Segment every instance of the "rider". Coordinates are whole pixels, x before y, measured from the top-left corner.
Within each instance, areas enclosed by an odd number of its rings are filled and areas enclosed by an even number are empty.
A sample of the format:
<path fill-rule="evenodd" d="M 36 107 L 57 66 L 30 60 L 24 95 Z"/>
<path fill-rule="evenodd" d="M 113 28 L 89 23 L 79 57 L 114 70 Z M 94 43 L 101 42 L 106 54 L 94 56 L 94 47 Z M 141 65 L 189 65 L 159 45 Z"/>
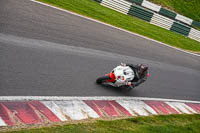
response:
<path fill-rule="evenodd" d="M 147 77 L 149 76 L 148 71 L 148 67 L 142 64 L 138 65 L 128 64 L 123 64 L 122 62 L 122 65 L 125 65 L 130 67 L 134 72 L 135 76 L 133 80 L 127 82 L 126 85 L 131 87 L 133 88 L 139 85 L 145 81 L 146 81 Z"/>

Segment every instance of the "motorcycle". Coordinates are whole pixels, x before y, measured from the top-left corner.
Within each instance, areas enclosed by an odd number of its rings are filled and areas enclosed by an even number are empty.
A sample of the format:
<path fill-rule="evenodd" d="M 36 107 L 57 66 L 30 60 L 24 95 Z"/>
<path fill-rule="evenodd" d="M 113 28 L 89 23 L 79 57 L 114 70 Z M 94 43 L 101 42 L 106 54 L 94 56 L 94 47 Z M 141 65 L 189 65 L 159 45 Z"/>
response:
<path fill-rule="evenodd" d="M 108 84 L 115 87 L 119 87 L 124 86 L 128 87 L 128 90 L 130 90 L 134 88 L 130 85 L 128 85 L 128 81 L 129 82 L 135 78 L 135 74 L 133 69 L 132 69 L 128 66 L 125 65 L 127 64 L 120 63 L 122 64 L 116 67 L 109 73 L 104 76 L 97 78 L 96 83 L 99 84 Z"/>

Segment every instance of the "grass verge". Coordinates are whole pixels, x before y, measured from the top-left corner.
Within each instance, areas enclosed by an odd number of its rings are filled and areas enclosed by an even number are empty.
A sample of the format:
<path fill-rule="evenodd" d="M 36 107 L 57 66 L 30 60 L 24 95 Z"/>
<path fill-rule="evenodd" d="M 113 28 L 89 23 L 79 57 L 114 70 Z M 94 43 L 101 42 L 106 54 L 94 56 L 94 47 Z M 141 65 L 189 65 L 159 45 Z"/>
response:
<path fill-rule="evenodd" d="M 25 129 L 17 131 L 8 131 L 11 133 L 40 133 L 38 132 L 47 133 L 94 133 L 92 132 L 99 133 L 103 133 L 107 132 L 112 133 L 119 133 L 123 132 L 130 133 L 199 133 L 200 129 L 200 115 L 195 114 L 193 115 L 172 115 L 166 116 L 168 115 L 153 116 L 143 117 L 139 117 L 124 119 L 110 121 L 100 120 L 90 123 L 84 123 L 72 124 L 64 125 L 60 126 L 60 125 L 49 127 L 43 128 L 29 129 Z"/>
<path fill-rule="evenodd" d="M 152 1 L 154 3 L 162 5 L 164 7 L 166 7 L 174 11 L 183 15 L 192 19 L 200 22 L 200 1 L 198 0 L 149 0 Z"/>
<path fill-rule="evenodd" d="M 124 29 L 133 32 L 137 33 L 142 35 L 162 42 L 179 48 L 195 52 L 200 52 L 200 43 L 196 41 L 184 36 L 164 29 L 157 26 L 152 25 L 147 22 L 144 21 L 134 17 L 122 14 L 113 10 L 102 6 L 98 3 L 92 0 L 37 0 L 39 1 L 47 3 L 55 6 L 81 14 L 101 21 Z"/>

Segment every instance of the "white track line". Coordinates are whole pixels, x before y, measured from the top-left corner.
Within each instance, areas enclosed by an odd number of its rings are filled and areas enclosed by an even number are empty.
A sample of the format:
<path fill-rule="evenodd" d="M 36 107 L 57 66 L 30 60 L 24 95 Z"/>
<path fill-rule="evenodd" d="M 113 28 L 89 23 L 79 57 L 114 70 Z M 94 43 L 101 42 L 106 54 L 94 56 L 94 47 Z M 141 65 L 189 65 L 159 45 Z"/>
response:
<path fill-rule="evenodd" d="M 176 102 L 193 103 L 200 103 L 200 101 L 181 100 L 173 99 L 168 99 L 154 98 L 138 97 L 128 97 L 114 96 L 116 97 L 112 96 L 93 96 L 89 97 L 79 96 L 0 96 L 0 101 L 10 101 L 31 100 L 48 101 L 56 101 L 73 100 L 150 100 L 157 101 L 172 102 Z"/>
<path fill-rule="evenodd" d="M 184 52 L 188 54 L 189 54 L 200 57 L 200 55 L 198 54 L 193 53 L 177 48 L 166 44 L 159 41 L 154 40 L 150 38 L 137 34 L 123 29 L 113 26 L 109 24 L 107 24 L 103 22 L 97 20 L 84 16 L 81 15 L 70 11 L 65 10 L 61 8 L 60 8 L 50 5 L 37 1 L 33 0 L 30 0 L 30 1 L 46 6 L 62 11 L 67 13 L 72 14 L 76 16 L 78 16 L 92 21 L 108 26 L 122 31 L 138 36 L 144 38 L 148 40 L 150 40 L 154 42 L 159 43 L 171 48 L 175 49 L 179 51 Z"/>

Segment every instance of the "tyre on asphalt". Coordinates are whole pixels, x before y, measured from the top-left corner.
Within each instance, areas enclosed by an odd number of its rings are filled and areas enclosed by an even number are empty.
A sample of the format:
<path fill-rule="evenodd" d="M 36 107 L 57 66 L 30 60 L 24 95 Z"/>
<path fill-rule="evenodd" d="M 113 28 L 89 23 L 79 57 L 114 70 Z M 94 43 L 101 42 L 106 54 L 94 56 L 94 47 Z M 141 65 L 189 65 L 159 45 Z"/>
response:
<path fill-rule="evenodd" d="M 99 84 L 103 84 L 101 83 L 108 81 L 106 80 L 110 80 L 110 76 L 104 76 L 97 78 L 96 83 Z"/>

